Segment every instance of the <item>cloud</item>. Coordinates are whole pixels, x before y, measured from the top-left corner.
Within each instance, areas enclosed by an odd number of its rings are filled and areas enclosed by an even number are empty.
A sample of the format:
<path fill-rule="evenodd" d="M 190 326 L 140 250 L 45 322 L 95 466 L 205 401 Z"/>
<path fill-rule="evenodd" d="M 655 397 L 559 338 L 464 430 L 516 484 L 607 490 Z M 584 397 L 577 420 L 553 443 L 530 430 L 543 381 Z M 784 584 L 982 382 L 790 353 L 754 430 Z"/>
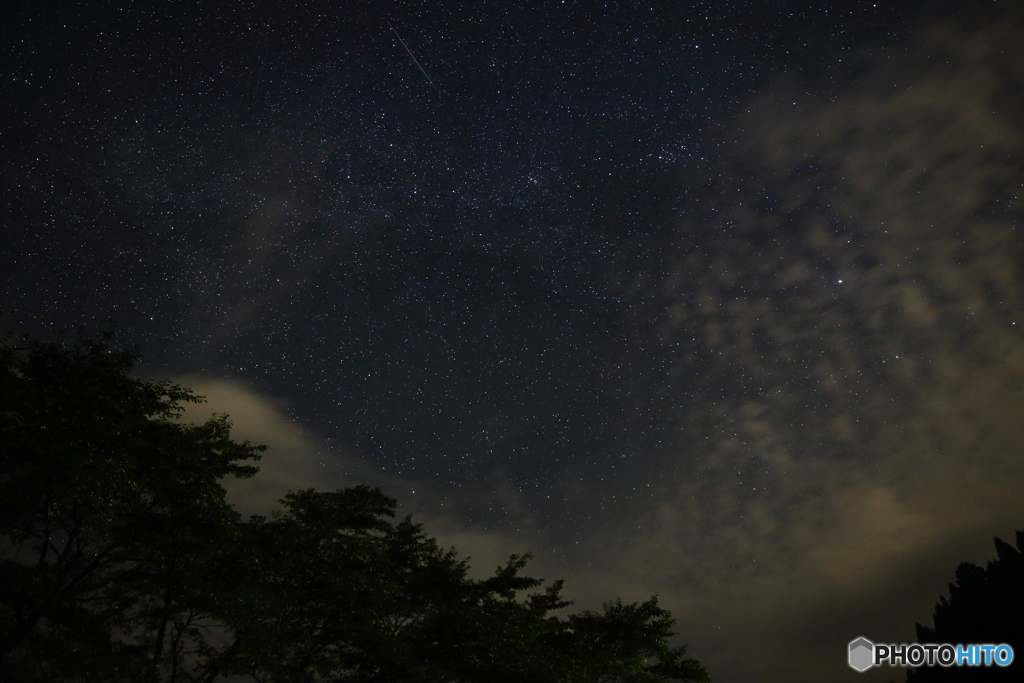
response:
<path fill-rule="evenodd" d="M 384 484 L 384 475 L 373 470 L 352 454 L 331 452 L 326 445 L 286 416 L 286 406 L 231 379 L 189 375 L 175 380 L 205 399 L 204 403 L 187 407 L 185 419 L 195 422 L 203 421 L 213 414 L 228 414 L 232 423 L 232 437 L 236 440 L 266 445 L 267 449 L 258 465 L 260 472 L 256 477 L 246 480 L 229 479 L 224 482 L 229 494 L 229 499 L 243 514 L 266 514 L 272 509 L 279 507 L 277 501 L 290 490 L 313 487 L 324 490 L 331 490 L 360 483 Z"/>
<path fill-rule="evenodd" d="M 662 592 L 665 603 L 678 609 L 688 638 L 720 681 L 774 680 L 784 667 L 789 681 L 845 680 L 844 645 L 854 637 L 913 639 L 913 620 L 930 621 L 931 608 L 960 560 L 982 561 L 991 554 L 991 538 L 1024 527 L 1024 436 L 1018 427 L 1024 404 L 1024 259 L 1021 242 L 1024 168 L 1024 25 L 1019 12 L 1006 7 L 993 13 L 923 25 L 910 40 L 862 59 L 862 76 L 842 88 L 811 99 L 794 81 L 776 83 L 727 129 L 728 150 L 705 190 L 707 201 L 681 221 L 663 279 L 637 279 L 633 294 L 657 322 L 657 335 L 674 354 L 679 397 L 677 478 L 664 485 L 659 504 L 619 532 L 624 551 L 603 570 Z"/>
<path fill-rule="evenodd" d="M 214 414 L 228 414 L 232 423 L 232 438 L 268 446 L 255 477 L 245 480 L 225 479 L 229 502 L 245 515 L 266 514 L 281 507 L 278 502 L 288 491 L 309 488 L 329 490 L 361 484 L 381 486 L 386 494 L 398 497 L 398 516 L 410 514 L 444 547 L 455 547 L 461 556 L 471 558 L 471 574 L 479 578 L 488 576 L 513 553 L 523 554 L 540 541 L 536 533 L 491 529 L 468 520 L 459 500 L 453 500 L 450 492 L 441 492 L 426 482 L 390 475 L 369 464 L 355 452 L 333 448 L 315 434 L 288 416 L 286 404 L 232 379 L 191 374 L 174 380 L 206 399 L 204 403 L 188 407 L 183 419 L 199 423 Z M 500 495 L 505 505 L 521 509 L 524 505 L 510 490 Z"/>

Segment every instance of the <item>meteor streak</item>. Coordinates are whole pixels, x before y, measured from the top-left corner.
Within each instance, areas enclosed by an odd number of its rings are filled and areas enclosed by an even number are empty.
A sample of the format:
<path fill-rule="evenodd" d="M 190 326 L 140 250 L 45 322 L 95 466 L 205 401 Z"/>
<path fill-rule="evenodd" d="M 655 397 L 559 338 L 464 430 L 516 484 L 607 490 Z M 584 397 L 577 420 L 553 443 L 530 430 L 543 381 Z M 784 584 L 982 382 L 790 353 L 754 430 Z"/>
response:
<path fill-rule="evenodd" d="M 390 22 L 388 22 L 388 26 L 396 36 L 411 58 L 430 84 L 440 96 L 441 93 L 407 45 Z"/>

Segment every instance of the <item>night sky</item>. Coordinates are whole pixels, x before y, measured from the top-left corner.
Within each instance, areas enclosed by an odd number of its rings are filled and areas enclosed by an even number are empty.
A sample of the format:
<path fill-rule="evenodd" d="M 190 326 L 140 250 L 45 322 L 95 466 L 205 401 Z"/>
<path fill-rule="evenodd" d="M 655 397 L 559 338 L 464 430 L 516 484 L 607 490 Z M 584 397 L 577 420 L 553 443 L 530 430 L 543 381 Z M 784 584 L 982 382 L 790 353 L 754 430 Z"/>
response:
<path fill-rule="evenodd" d="M 992 538 L 1024 527 L 1024 184 L 1024 13 L 1011 2 L 551 2 L 7 3 L 0 21 L 0 325 L 42 337 L 81 326 L 95 333 L 114 317 L 123 343 L 142 347 L 142 376 L 174 378 L 210 399 L 196 419 L 215 411 L 232 414 L 238 436 L 270 445 L 260 478 L 231 488 L 244 511 L 266 510 L 288 488 L 379 483 L 445 544 L 453 544 L 484 573 L 513 552 L 533 551 L 533 574 L 564 579 L 579 608 L 659 594 L 691 649 L 718 682 L 769 681 L 877 680 L 845 666 L 846 643 L 860 635 L 878 642 L 910 642 L 961 561 L 993 557 Z"/>

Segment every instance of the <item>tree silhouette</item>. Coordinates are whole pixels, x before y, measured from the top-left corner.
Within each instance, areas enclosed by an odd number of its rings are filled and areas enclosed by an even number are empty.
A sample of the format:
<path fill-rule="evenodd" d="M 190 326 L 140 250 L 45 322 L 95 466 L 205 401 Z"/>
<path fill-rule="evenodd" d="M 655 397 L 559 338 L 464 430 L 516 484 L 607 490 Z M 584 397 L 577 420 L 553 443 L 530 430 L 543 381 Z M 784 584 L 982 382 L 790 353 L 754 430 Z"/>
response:
<path fill-rule="evenodd" d="M 916 624 L 918 642 L 925 643 L 976 644 L 1009 644 L 1015 651 L 1015 662 L 1008 667 L 921 667 L 907 672 L 908 683 L 940 683 L 966 681 L 1018 681 L 1022 679 L 1022 664 L 1018 660 L 1024 653 L 1024 533 L 1016 531 L 1017 549 L 995 537 L 997 560 L 989 561 L 985 569 L 970 563 L 961 563 L 956 572 L 956 584 L 949 584 L 950 598 L 941 597 L 935 608 L 933 628 Z"/>
<path fill-rule="evenodd" d="M 171 382 L 132 378 L 137 351 L 109 351 L 109 333 L 94 341 L 80 336 L 74 343 L 0 340 L 0 679 L 12 681 L 167 682 L 237 680 L 314 683 L 322 681 L 609 683 L 709 680 L 706 671 L 680 647 L 669 647 L 674 619 L 652 599 L 638 604 L 607 603 L 604 610 L 563 616 L 562 582 L 547 585 L 522 573 L 530 557 L 514 556 L 486 580 L 469 579 L 467 561 L 444 549 L 409 518 L 394 522 L 396 500 L 364 485 L 332 492 L 305 490 L 289 493 L 273 516 L 244 520 L 226 501 L 222 478 L 254 476 L 261 447 L 232 441 L 227 416 L 216 416 L 199 426 L 178 422 L 181 404 L 202 400 Z"/>
<path fill-rule="evenodd" d="M 179 424 L 173 419 L 181 410 L 180 403 L 199 401 L 190 392 L 167 381 L 153 382 L 128 376 L 138 354 L 133 351 L 110 352 L 106 347 L 112 332 L 95 341 L 82 338 L 71 344 L 28 341 L 16 346 L 6 337 L 0 345 L 0 641 L 0 672 L 11 679 L 79 680 L 159 680 L 162 663 L 186 657 L 193 646 L 189 617 L 203 602 L 204 577 L 217 566 L 222 541 L 239 522 L 239 515 L 227 504 L 220 479 L 228 475 L 249 477 L 258 469 L 240 463 L 257 458 L 261 448 L 230 440 L 227 417 L 216 417 L 199 426 Z"/>

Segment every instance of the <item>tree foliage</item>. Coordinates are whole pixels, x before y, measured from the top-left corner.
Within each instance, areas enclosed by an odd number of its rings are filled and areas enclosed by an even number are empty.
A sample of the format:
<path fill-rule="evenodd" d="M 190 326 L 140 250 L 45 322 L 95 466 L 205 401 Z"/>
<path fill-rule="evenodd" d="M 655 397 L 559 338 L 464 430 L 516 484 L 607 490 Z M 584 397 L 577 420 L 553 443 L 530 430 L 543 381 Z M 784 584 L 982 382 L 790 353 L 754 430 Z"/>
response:
<path fill-rule="evenodd" d="M 1014 663 L 1008 667 L 922 667 L 908 672 L 908 683 L 939 683 L 965 681 L 1008 681 L 1021 679 L 1020 666 L 1016 659 L 1024 655 L 1024 533 L 1017 531 L 1016 536 L 1017 549 L 996 537 L 997 560 L 988 562 L 986 569 L 967 562 L 960 564 L 956 572 L 956 582 L 949 585 L 950 598 L 941 597 L 935 608 L 933 629 L 916 623 L 918 642 L 925 643 L 976 644 L 1010 644 L 1016 654 Z"/>
<path fill-rule="evenodd" d="M 206 577 L 217 570 L 223 539 L 236 531 L 241 519 L 225 500 L 222 476 L 253 476 L 257 468 L 241 463 L 258 458 L 259 447 L 232 441 L 225 415 L 196 426 L 175 422 L 181 403 L 199 401 L 190 392 L 168 381 L 152 382 L 129 377 L 136 352 L 108 352 L 109 334 L 97 341 L 80 338 L 72 344 L 29 341 L 16 346 L 5 339 L 0 349 L 0 563 L 0 657 L 10 677 L 52 680 L 158 680 L 160 663 L 183 657 L 194 642 L 191 615 L 205 600 Z"/>
<path fill-rule="evenodd" d="M 470 579 L 467 562 L 440 546 L 409 518 L 394 521 L 396 501 L 375 488 L 362 486 L 330 492 L 307 490 L 289 492 L 274 515 L 243 520 L 226 500 L 222 478 L 255 476 L 261 447 L 231 440 L 228 416 L 215 416 L 199 426 L 179 422 L 182 405 L 202 400 L 177 384 L 131 377 L 138 352 L 109 350 L 110 333 L 96 340 L 0 342 L 0 678 L 13 681 L 206 682 L 229 679 L 288 683 L 390 681 L 625 683 L 709 680 L 700 664 L 669 644 L 675 620 L 654 598 L 639 604 L 608 603 L 601 613 L 587 611 L 566 616 L 561 581 L 548 586 L 522 573 L 530 557 L 514 555 L 487 580 Z"/>

